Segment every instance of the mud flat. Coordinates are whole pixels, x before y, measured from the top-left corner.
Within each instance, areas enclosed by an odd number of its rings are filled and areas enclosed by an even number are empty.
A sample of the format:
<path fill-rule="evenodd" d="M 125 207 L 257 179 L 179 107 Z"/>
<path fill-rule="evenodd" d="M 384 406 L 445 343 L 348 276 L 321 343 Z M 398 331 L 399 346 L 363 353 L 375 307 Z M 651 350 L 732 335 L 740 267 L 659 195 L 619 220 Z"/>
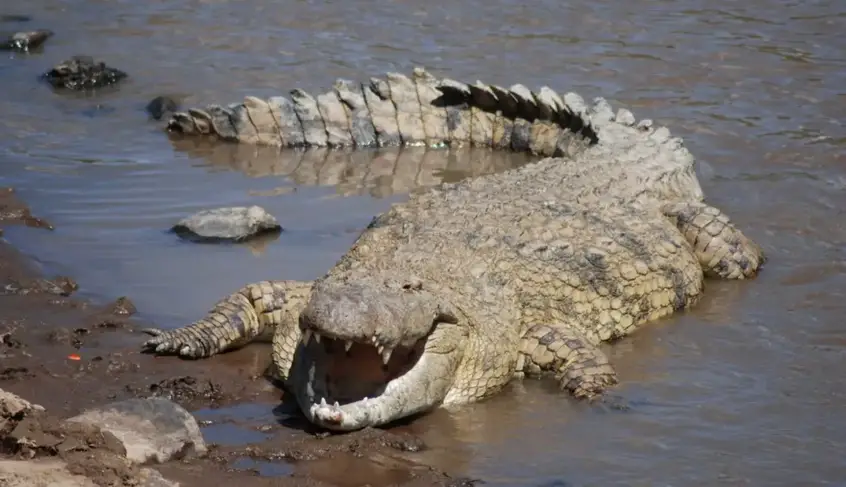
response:
<path fill-rule="evenodd" d="M 0 463 L 10 460 L 63 461 L 96 485 L 140 485 L 130 466 L 114 461 L 114 447 L 91 431 L 78 432 L 86 454 L 73 456 L 43 439 L 65 435 L 56 422 L 94 407 L 131 398 L 157 396 L 168 398 L 196 414 L 209 450 L 203 458 L 192 456 L 153 466 L 163 477 L 185 486 L 236 483 L 242 486 L 287 485 L 415 485 L 472 485 L 474 481 L 447 475 L 415 460 L 415 454 L 427 446 L 400 427 L 387 430 L 370 429 L 350 434 L 332 435 L 313 430 L 293 407 L 285 405 L 282 391 L 262 375 L 269 362 L 269 350 L 260 344 L 202 361 L 187 361 L 172 357 L 156 357 L 140 353 L 141 329 L 152 325 L 136 318 L 131 298 L 115 296 L 112 303 L 101 305 L 72 297 L 79 286 L 70 276 L 41 276 L 34 263 L 2 239 L 2 229 L 14 224 L 36 227 L 35 231 L 52 231 L 52 225 L 32 215 L 11 188 L 0 188 L 0 388 L 41 406 L 47 411 L 26 425 L 35 440 L 30 448 L 11 448 L 13 424 L 0 425 Z M 120 293 L 120 283 L 115 283 L 114 292 Z"/>

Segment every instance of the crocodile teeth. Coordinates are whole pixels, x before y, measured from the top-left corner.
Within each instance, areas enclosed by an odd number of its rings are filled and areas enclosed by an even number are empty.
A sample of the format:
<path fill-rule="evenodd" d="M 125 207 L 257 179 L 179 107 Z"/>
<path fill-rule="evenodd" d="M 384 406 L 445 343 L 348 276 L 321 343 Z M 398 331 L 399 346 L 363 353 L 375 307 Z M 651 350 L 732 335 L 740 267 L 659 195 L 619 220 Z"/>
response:
<path fill-rule="evenodd" d="M 339 402 L 337 401 L 335 401 L 333 406 L 336 408 L 339 408 L 340 406 Z"/>
<path fill-rule="evenodd" d="M 383 353 L 384 347 L 380 345 L 378 347 L 377 345 L 377 350 L 380 355 L 384 354 Z"/>
<path fill-rule="evenodd" d="M 320 404 L 321 407 L 325 407 L 328 406 L 327 402 L 324 396 L 323 398 L 322 396 Z"/>
<path fill-rule="evenodd" d="M 380 351 L 381 356 L 384 364 L 387 365 L 391 357 L 392 352 L 391 348 L 385 347 L 384 351 Z"/>
<path fill-rule="evenodd" d="M 345 351 L 348 352 L 349 352 L 353 344 L 353 342 L 348 340 L 348 341 L 345 342 Z"/>
<path fill-rule="evenodd" d="M 320 344 L 321 340 L 321 336 L 319 333 L 315 332 L 313 333 L 315 341 L 319 344 Z"/>
<path fill-rule="evenodd" d="M 305 329 L 304 331 L 303 329 L 301 340 L 304 345 L 308 345 L 312 337 L 312 331 L 309 329 Z"/>

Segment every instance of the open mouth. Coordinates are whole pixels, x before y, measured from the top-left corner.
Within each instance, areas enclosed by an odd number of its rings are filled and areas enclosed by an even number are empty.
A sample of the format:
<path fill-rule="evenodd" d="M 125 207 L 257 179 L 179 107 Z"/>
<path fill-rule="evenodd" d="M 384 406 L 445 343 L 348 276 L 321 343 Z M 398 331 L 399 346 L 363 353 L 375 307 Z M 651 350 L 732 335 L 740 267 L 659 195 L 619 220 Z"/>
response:
<path fill-rule="evenodd" d="M 380 403 L 386 400 L 402 381 L 404 376 L 419 362 L 424 353 L 425 339 L 420 339 L 411 347 L 401 345 L 391 348 L 380 343 L 376 338 L 357 340 L 340 339 L 309 329 L 304 329 L 301 336 L 308 379 L 304 387 L 305 397 L 300 397 L 301 405 L 312 421 L 331 427 L 340 427 L 347 416 L 367 417 L 367 423 L 375 419 L 370 417 L 378 413 Z"/>

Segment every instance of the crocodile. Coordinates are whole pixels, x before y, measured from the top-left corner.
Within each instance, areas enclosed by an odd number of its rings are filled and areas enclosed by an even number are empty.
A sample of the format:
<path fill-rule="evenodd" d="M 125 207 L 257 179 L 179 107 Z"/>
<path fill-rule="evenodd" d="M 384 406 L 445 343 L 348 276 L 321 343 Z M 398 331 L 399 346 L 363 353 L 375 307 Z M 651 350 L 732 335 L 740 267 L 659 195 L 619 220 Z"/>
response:
<path fill-rule="evenodd" d="M 615 112 L 603 97 L 588 104 L 574 92 L 560 96 L 547 87 L 533 92 L 518 86 L 505 90 L 480 83 L 469 85 L 447 80 L 435 83 L 416 69 L 413 86 L 432 88 L 443 94 L 436 103 L 427 98 L 378 97 L 398 115 L 391 133 L 370 108 L 377 143 L 409 143 L 425 132 L 424 143 L 467 142 L 552 155 L 512 170 L 428 188 L 374 218 L 348 251 L 324 274 L 313 281 L 282 280 L 253 282 L 219 301 L 204 318 L 181 328 L 147 330 L 146 351 L 198 359 L 231 350 L 257 340 L 271 340 L 274 371 L 310 423 L 341 432 L 382 425 L 439 408 L 458 408 L 489 398 L 515 379 L 551 374 L 573 397 L 593 401 L 619 381 L 601 345 L 631 334 L 644 325 L 694 306 L 704 291 L 706 278 L 741 280 L 755 277 L 767 260 L 760 246 L 743 234 L 720 209 L 706 203 L 695 170 L 695 159 L 679 137 L 646 119 L 639 122 L 626 108 Z M 321 122 L 322 138 L 316 138 L 317 126 L 298 114 L 293 137 L 278 110 L 285 103 L 250 100 L 228 109 L 176 113 L 168 124 L 187 134 L 216 134 L 239 142 L 281 145 L 329 143 L 330 122 Z M 410 131 L 413 116 L 425 130 Z M 234 122 L 222 129 L 220 114 Z M 373 93 L 384 88 L 379 82 L 369 84 Z M 357 140 L 350 122 L 349 139 Z"/>

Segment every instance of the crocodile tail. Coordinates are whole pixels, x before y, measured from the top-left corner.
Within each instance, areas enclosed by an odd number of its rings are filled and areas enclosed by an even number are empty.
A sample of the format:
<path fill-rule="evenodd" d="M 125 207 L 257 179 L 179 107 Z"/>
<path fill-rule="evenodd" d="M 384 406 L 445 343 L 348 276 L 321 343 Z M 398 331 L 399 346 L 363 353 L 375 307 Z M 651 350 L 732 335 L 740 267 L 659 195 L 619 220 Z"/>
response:
<path fill-rule="evenodd" d="M 575 142 L 580 146 L 598 142 L 598 135 L 590 119 L 583 99 L 575 93 L 567 93 L 563 98 L 547 86 L 533 91 L 520 84 L 516 84 L 507 89 L 496 85 L 489 85 L 478 81 L 472 85 L 445 78 L 436 88 L 444 95 L 434 103 L 444 106 L 447 112 L 451 146 L 466 144 L 547 156 L 559 155 Z"/>
<path fill-rule="evenodd" d="M 340 79 L 335 82 L 331 90 L 315 97 L 299 89 L 291 90 L 290 98 L 274 97 L 267 100 L 247 96 L 243 102 L 224 107 L 217 105 L 175 113 L 167 124 L 170 131 L 186 134 L 215 135 L 224 140 L 283 147 L 384 147 L 397 146 L 460 147 L 465 145 L 531 153 L 546 156 L 559 154 L 572 141 L 594 143 L 599 140 L 583 99 L 574 93 L 566 93 L 563 98 L 546 86 L 534 92 L 519 83 L 507 89 L 478 82 L 471 85 L 448 79 L 440 80 L 418 66 L 410 77 L 400 73 L 387 73 L 384 78 L 371 78 L 369 82 L 360 84 Z"/>

